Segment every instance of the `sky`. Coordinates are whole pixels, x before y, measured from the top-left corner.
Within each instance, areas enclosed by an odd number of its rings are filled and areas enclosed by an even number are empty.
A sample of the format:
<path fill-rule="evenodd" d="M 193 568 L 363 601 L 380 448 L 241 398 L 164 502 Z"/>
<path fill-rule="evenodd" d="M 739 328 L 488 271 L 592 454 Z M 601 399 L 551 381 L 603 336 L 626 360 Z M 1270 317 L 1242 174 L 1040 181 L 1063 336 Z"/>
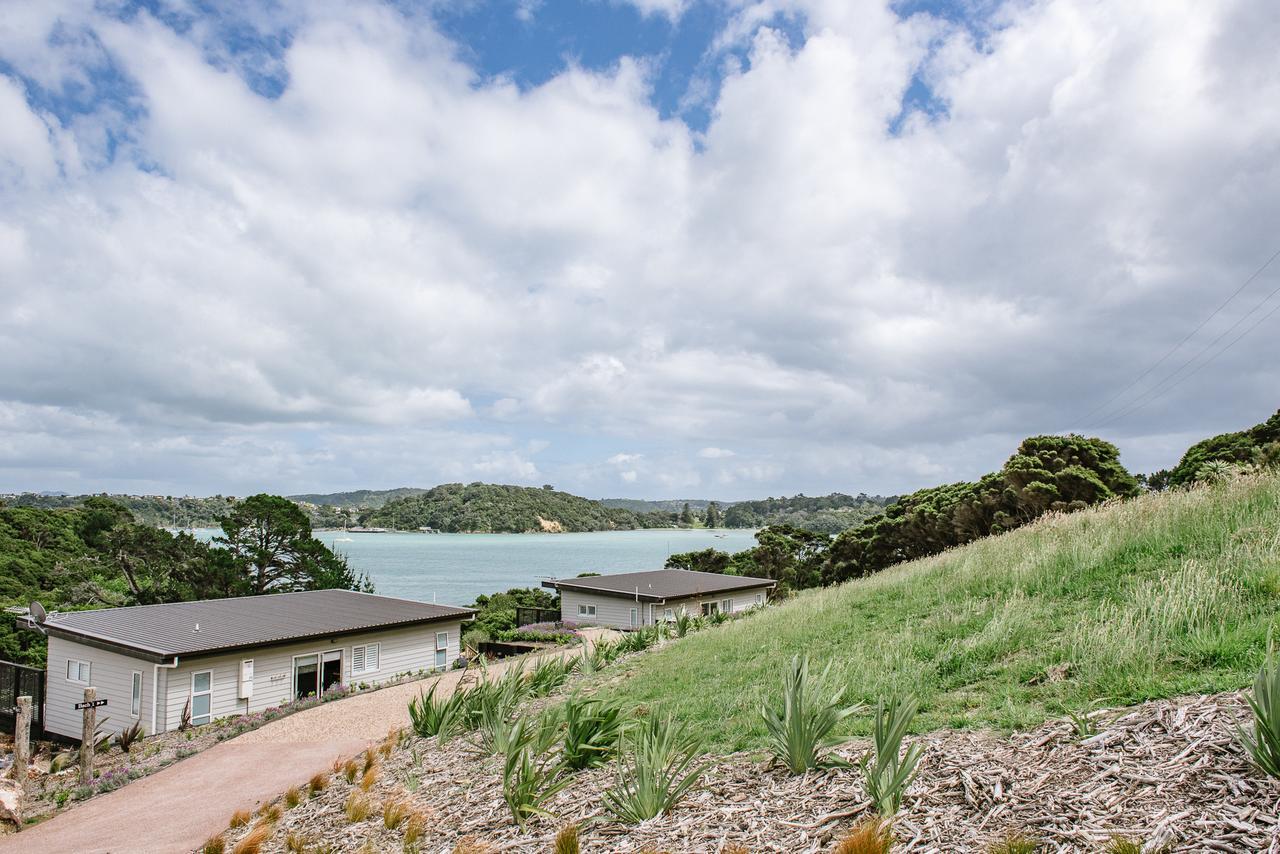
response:
<path fill-rule="evenodd" d="M 1133 472 L 1168 467 L 1198 438 L 1262 422 L 1280 406 L 1280 258 L 1280 154 L 1280 12 L 1272 0 L 932 0 L 471 0 L 218 3 L 189 0 L 0 0 L 0 490 L 185 494 L 293 493 L 479 481 L 554 486 L 588 496 L 744 498 L 835 491 L 891 494 L 995 471 L 1027 435 L 1080 432 L 1114 441 Z"/>

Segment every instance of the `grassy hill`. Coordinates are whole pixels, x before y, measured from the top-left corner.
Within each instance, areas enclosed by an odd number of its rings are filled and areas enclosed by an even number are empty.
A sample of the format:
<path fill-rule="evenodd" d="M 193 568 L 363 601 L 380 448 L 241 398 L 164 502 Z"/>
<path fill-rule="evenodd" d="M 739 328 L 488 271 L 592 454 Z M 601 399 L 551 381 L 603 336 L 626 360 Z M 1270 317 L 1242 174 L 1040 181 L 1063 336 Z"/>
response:
<path fill-rule="evenodd" d="M 830 662 L 852 699 L 870 703 L 892 691 L 913 691 L 922 699 L 916 731 L 945 727 L 1029 728 L 1048 718 L 1100 704 L 1115 706 L 1171 695 L 1236 689 L 1248 684 L 1261 660 L 1269 627 L 1280 625 L 1280 477 L 1272 474 L 1246 476 L 1216 486 L 1155 494 L 1063 515 L 1056 513 L 1028 526 L 831 588 L 808 591 L 755 617 L 695 635 L 651 655 L 639 657 L 624 678 L 605 689 L 631 705 L 673 710 L 722 751 L 761 747 L 765 733 L 758 710 L 763 697 L 776 693 L 781 668 L 792 655 L 808 653 L 820 667 Z M 869 715 L 852 717 L 853 731 L 866 732 Z"/>
<path fill-rule="evenodd" d="M 286 496 L 295 502 L 343 508 L 376 508 L 384 505 L 391 500 L 419 495 L 428 491 L 424 488 L 402 487 L 385 490 L 370 490 L 366 489 L 344 492 L 317 494 L 302 494 Z"/>

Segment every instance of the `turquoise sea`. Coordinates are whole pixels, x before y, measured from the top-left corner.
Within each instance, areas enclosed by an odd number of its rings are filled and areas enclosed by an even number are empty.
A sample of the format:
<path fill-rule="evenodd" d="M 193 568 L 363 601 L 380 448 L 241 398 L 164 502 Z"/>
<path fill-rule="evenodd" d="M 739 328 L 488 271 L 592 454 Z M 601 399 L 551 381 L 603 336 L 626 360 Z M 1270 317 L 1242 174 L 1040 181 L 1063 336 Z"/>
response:
<path fill-rule="evenodd" d="M 378 593 L 441 604 L 468 605 L 480 594 L 487 594 L 515 587 L 539 586 L 546 578 L 566 577 L 589 571 L 603 574 L 662 568 L 668 554 L 710 548 L 733 552 L 755 546 L 754 530 L 700 530 L 662 529 L 650 530 L 555 534 L 456 534 L 316 532 L 316 537 L 339 553 L 345 554 L 354 568 L 370 574 Z M 193 533 L 205 540 L 219 532 L 202 528 Z"/>

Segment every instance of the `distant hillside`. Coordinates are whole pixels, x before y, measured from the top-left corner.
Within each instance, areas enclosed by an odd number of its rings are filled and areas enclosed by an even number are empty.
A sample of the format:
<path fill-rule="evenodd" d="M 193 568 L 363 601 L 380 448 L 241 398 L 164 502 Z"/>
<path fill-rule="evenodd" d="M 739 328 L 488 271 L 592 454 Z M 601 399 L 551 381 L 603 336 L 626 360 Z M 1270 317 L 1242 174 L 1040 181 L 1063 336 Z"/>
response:
<path fill-rule="evenodd" d="M 578 532 L 629 529 L 666 526 L 666 519 L 607 506 L 601 503 L 545 487 L 541 488 L 475 483 L 466 485 L 455 483 L 438 486 L 419 495 L 396 499 L 360 515 L 361 525 L 407 530 L 430 529 L 443 532 L 519 533 L 528 532 Z"/>
<path fill-rule="evenodd" d="M 724 511 L 723 525 L 730 528 L 760 528 L 772 525 L 788 525 L 820 533 L 835 534 L 858 525 L 883 511 L 886 505 L 892 502 L 892 498 L 862 494 L 855 496 L 839 493 L 824 496 L 812 497 L 801 495 L 733 503 Z"/>
<path fill-rule="evenodd" d="M 90 497 L 105 497 L 126 507 L 140 523 L 165 528 L 200 528 L 217 527 L 220 519 L 235 506 L 237 499 L 232 496 L 214 496 L 210 497 L 142 496 L 114 494 L 84 495 L 75 496 L 40 493 L 23 493 L 0 498 L 8 506 L 47 509 L 80 508 Z M 301 501 L 294 501 L 307 513 L 313 527 L 318 528 L 341 527 L 349 523 L 348 515 L 334 508 Z"/>
<path fill-rule="evenodd" d="M 625 509 L 638 513 L 651 513 L 655 512 L 674 513 L 679 513 L 686 504 L 695 512 L 703 513 L 711 503 L 717 503 L 723 508 L 734 502 L 717 501 L 710 499 L 682 499 L 652 500 L 617 498 L 605 498 L 598 502 L 608 507 Z"/>
<path fill-rule="evenodd" d="M 372 509 L 381 507 L 391 500 L 419 495 L 429 491 L 425 488 L 402 487 L 385 490 L 371 490 L 365 489 L 347 492 L 339 492 L 323 494 L 302 494 L 286 496 L 291 500 L 300 503 L 347 508 Z"/>

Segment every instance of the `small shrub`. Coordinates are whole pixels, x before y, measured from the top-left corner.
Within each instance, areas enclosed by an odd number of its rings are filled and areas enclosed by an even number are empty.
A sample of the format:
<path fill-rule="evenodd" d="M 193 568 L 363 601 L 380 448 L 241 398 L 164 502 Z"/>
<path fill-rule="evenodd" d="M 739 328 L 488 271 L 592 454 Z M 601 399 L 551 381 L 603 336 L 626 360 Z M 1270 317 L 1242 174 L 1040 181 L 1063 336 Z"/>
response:
<path fill-rule="evenodd" d="M 314 795 L 322 791 L 328 787 L 329 783 L 328 775 L 321 772 L 314 775 L 308 783 L 308 788 L 311 794 Z"/>
<path fill-rule="evenodd" d="M 368 797 L 358 792 L 352 791 L 344 804 L 344 813 L 349 823 L 357 823 L 365 820 L 372 813 L 372 805 Z"/>
<path fill-rule="evenodd" d="M 1017 831 L 1010 833 L 1000 840 L 989 846 L 987 850 L 988 854 L 1035 854 L 1039 847 L 1039 841 Z"/>
<path fill-rule="evenodd" d="M 361 790 L 366 792 L 370 791 L 377 781 L 379 774 L 378 766 L 374 765 L 367 768 L 360 780 L 359 786 Z"/>
<path fill-rule="evenodd" d="M 399 800 L 395 800 L 384 803 L 383 810 L 383 814 L 384 826 L 388 829 L 395 829 L 405 822 L 409 816 L 410 810 L 406 802 Z"/>
<path fill-rule="evenodd" d="M 441 743 L 446 742 L 465 728 L 468 699 L 467 692 L 457 690 L 447 698 L 436 698 L 436 691 L 439 686 L 438 682 L 432 684 L 428 691 L 409 701 L 409 711 L 412 728 L 417 735 L 424 738 L 437 737 Z"/>
<path fill-rule="evenodd" d="M 421 783 L 421 779 L 417 774 L 409 773 L 406 776 L 403 782 L 403 788 L 410 793 L 415 793 L 419 790 Z"/>
<path fill-rule="evenodd" d="M 915 775 L 916 767 L 921 755 L 921 747 L 917 744 L 909 745 L 904 755 L 900 755 L 902 741 L 917 711 L 918 701 L 913 697 L 894 697 L 886 702 L 883 698 L 878 702 L 873 733 L 873 755 L 870 751 L 858 761 L 867 791 L 880 815 L 891 819 L 899 810 L 904 793 Z"/>
<path fill-rule="evenodd" d="M 259 854 L 263 846 L 269 839 L 272 833 L 272 826 L 265 823 L 258 823 L 233 847 L 233 854 Z"/>
<path fill-rule="evenodd" d="M 410 848 L 414 847 L 425 831 L 427 823 L 426 818 L 421 812 L 413 812 L 409 817 L 404 827 L 403 838 L 405 847 Z"/>
<path fill-rule="evenodd" d="M 133 745 L 142 737 L 143 731 L 141 721 L 134 722 L 134 724 L 118 733 L 115 738 L 115 742 L 120 748 L 122 752 L 129 753 Z"/>
<path fill-rule="evenodd" d="M 632 730 L 624 740 L 622 755 L 618 763 L 617 782 L 602 795 L 606 810 L 625 823 L 635 824 L 668 812 L 697 785 L 707 765 L 697 762 L 702 752 L 702 743 L 670 718 L 653 715 Z"/>
<path fill-rule="evenodd" d="M 674 631 L 677 638 L 684 638 L 688 633 L 694 629 L 694 619 L 687 611 L 682 608 L 674 622 Z"/>
<path fill-rule="evenodd" d="M 561 828 L 554 841 L 553 854 L 580 854 L 579 828 L 577 824 L 570 824 Z"/>
<path fill-rule="evenodd" d="M 810 674 L 808 656 L 795 656 L 784 674 L 781 709 L 765 706 L 760 710 L 769 734 L 769 748 L 775 758 L 793 774 L 800 774 L 815 768 L 847 764 L 841 761 L 823 757 L 823 751 L 847 741 L 847 737 L 835 736 L 834 732 L 841 722 L 861 709 L 861 705 L 843 706 L 844 689 L 831 689 L 830 664 L 816 677 Z"/>
<path fill-rule="evenodd" d="M 1280 778 L 1280 668 L 1275 659 L 1273 646 L 1269 637 L 1266 658 L 1255 679 L 1252 693 L 1247 698 L 1253 717 L 1252 734 L 1237 726 L 1237 737 L 1255 767 L 1273 777 Z"/>
<path fill-rule="evenodd" d="M 202 854 L 224 854 L 226 846 L 224 838 L 220 835 L 215 835 L 206 840 L 200 850 Z"/>
<path fill-rule="evenodd" d="M 293 786 L 284 792 L 283 800 L 286 808 L 292 809 L 300 804 L 304 798 L 304 791 L 302 787 L 298 786 Z"/>
<path fill-rule="evenodd" d="M 252 818 L 251 812 L 245 810 L 237 810 L 232 816 L 228 825 L 232 829 L 243 827 L 248 825 Z"/>
<path fill-rule="evenodd" d="M 531 696 L 536 697 L 546 696 L 560 687 L 566 682 L 577 664 L 569 659 L 562 659 L 558 657 L 552 657 L 539 662 L 533 669 L 529 676 L 528 689 Z"/>
<path fill-rule="evenodd" d="M 546 734 L 547 726 L 533 723 L 526 717 L 521 717 L 513 724 L 506 748 L 503 769 L 503 797 L 516 824 L 522 827 L 529 818 L 535 815 L 555 818 L 543 805 L 568 784 L 569 778 L 562 773 L 561 765 L 549 756 L 549 739 Z"/>
<path fill-rule="evenodd" d="M 593 699 L 583 699 L 572 697 L 564 703 L 566 727 L 562 744 L 563 761 L 567 768 L 575 771 L 606 764 L 616 753 L 625 723 L 624 713 L 620 704 Z"/>
<path fill-rule="evenodd" d="M 889 854 L 893 845 L 893 834 L 890 822 L 882 818 L 867 818 L 857 823 L 834 847 L 833 854 Z"/>
<path fill-rule="evenodd" d="M 69 750 L 63 750 L 53 755 L 50 762 L 50 774 L 58 773 L 67 768 L 76 757 L 76 752 Z"/>

